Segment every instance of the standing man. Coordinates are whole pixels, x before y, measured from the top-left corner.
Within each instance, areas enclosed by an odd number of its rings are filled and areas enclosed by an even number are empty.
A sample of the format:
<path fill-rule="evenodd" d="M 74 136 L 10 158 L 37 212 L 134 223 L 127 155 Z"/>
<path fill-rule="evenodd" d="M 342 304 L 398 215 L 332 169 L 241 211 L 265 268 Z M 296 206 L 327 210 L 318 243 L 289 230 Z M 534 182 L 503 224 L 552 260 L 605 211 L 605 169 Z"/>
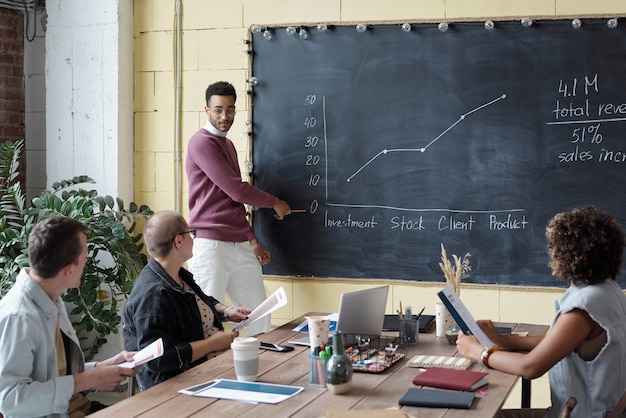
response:
<path fill-rule="evenodd" d="M 83 269 L 87 261 L 87 227 L 74 219 L 57 216 L 40 221 L 33 229 L 29 237 L 28 247 L 30 267 L 21 270 L 14 285 L 0 302 L 0 410 L 7 418 L 20 416 L 37 417 L 81 417 L 94 411 L 94 406 L 82 393 L 91 390 L 112 390 L 129 376 L 135 375 L 135 370 L 119 366 L 123 362 L 131 360 L 134 354 L 124 351 L 106 361 L 85 364 L 77 336 L 68 317 L 61 295 L 66 289 L 79 287 Z"/>
<path fill-rule="evenodd" d="M 243 181 L 234 144 L 226 136 L 234 121 L 236 96 L 235 88 L 229 82 L 216 82 L 208 87 L 205 94 L 206 102 L 205 111 L 209 121 L 189 140 L 186 161 L 186 170 L 189 186 L 190 227 L 197 230 L 197 238 L 194 242 L 193 256 L 188 262 L 189 268 L 205 293 L 223 301 L 226 294 L 236 306 L 247 306 L 255 308 L 266 299 L 261 266 L 270 262 L 270 253 L 257 239 L 246 215 L 244 204 L 265 208 L 274 208 L 276 219 L 281 220 L 292 211 L 287 203 L 270 194 L 266 193 Z M 266 316 L 247 327 L 247 336 L 269 331 L 270 317 Z"/>

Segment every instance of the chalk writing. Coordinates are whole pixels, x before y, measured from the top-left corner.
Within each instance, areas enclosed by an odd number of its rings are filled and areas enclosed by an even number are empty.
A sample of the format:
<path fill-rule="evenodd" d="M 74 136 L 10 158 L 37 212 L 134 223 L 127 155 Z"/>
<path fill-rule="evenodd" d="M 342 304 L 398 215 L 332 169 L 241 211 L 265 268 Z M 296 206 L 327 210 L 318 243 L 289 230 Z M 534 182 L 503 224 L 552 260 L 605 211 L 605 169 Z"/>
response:
<path fill-rule="evenodd" d="M 425 230 L 423 215 L 416 219 L 405 219 L 405 216 L 395 216 L 391 218 L 391 222 L 392 226 L 391 229 L 399 229 L 400 231 L 407 230 Z"/>
<path fill-rule="evenodd" d="M 575 147 L 559 153 L 557 159 L 560 164 L 624 162 L 624 152 L 617 150 L 596 147 L 606 139 L 601 132 L 601 123 L 618 122 L 626 122 L 626 103 L 603 102 L 599 103 L 593 103 L 590 98 L 585 98 L 584 101 L 571 101 L 563 104 L 558 98 L 552 111 L 554 120 L 547 124 L 552 125 L 582 124 L 587 125 L 573 128 L 570 141 Z M 560 96 L 575 98 L 581 90 L 586 97 L 592 93 L 600 93 L 600 79 L 598 73 L 591 76 L 580 77 L 583 83 L 579 83 L 579 78 L 575 77 L 569 82 L 565 82 L 563 79 L 559 80 L 557 92 Z M 624 115 L 625 117 L 614 117 Z"/>
<path fill-rule="evenodd" d="M 378 224 L 374 216 L 372 216 L 366 220 L 357 219 L 353 219 L 351 213 L 348 213 L 346 217 L 341 219 L 333 219 L 328 217 L 328 213 L 326 213 L 325 220 L 325 226 L 332 228 L 345 228 L 368 229 L 375 228 Z"/>

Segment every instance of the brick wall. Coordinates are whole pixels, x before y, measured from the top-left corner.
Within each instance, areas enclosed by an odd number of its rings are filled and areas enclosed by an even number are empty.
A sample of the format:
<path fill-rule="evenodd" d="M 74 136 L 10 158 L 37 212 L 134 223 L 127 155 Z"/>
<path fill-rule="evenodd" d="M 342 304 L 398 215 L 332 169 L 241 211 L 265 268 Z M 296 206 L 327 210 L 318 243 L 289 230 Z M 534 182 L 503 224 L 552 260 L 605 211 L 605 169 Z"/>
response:
<path fill-rule="evenodd" d="M 25 135 L 24 115 L 25 111 L 25 101 L 23 68 L 24 48 L 24 34 L 23 11 L 0 8 L 0 142 L 23 139 Z M 25 185 L 24 175 L 18 179 Z M 21 160 L 24 165 L 24 153 Z M 21 172 L 26 173 L 22 168 Z"/>

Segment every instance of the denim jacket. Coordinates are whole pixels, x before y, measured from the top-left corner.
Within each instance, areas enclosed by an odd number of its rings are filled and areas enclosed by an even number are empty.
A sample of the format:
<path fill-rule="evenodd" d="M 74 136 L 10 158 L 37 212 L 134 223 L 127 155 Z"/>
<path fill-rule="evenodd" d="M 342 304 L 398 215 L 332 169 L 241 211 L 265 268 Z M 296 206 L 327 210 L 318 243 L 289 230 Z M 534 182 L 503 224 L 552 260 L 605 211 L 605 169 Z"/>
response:
<path fill-rule="evenodd" d="M 194 294 L 184 292 L 182 287 L 176 283 L 156 260 L 151 259 L 138 276 L 123 312 L 123 333 L 126 351 L 139 351 L 159 338 L 163 338 L 164 350 L 163 356 L 143 364 L 137 374 L 137 378 L 141 391 L 151 387 L 206 361 L 206 357 L 193 362 L 190 342 L 205 339 L 200 312 Z M 221 316 L 214 306 L 219 303 L 215 298 L 205 295 L 194 281 L 191 273 L 181 267 L 179 275 L 213 310 L 215 326 L 223 331 Z"/>

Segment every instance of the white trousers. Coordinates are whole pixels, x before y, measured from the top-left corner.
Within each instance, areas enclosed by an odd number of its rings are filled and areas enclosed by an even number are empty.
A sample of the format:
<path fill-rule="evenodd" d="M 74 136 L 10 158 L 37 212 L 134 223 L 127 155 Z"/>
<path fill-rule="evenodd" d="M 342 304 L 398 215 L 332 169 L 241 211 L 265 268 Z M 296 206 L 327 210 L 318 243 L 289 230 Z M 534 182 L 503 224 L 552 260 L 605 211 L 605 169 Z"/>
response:
<path fill-rule="evenodd" d="M 188 260 L 187 264 L 196 281 L 206 294 L 215 298 L 220 302 L 224 302 L 226 294 L 234 305 L 254 309 L 266 299 L 261 266 L 248 241 L 239 243 L 227 242 L 209 239 L 195 238 L 193 245 L 193 257 Z M 270 330 L 271 319 L 269 315 L 258 320 L 246 328 L 245 335 L 251 336 Z"/>

